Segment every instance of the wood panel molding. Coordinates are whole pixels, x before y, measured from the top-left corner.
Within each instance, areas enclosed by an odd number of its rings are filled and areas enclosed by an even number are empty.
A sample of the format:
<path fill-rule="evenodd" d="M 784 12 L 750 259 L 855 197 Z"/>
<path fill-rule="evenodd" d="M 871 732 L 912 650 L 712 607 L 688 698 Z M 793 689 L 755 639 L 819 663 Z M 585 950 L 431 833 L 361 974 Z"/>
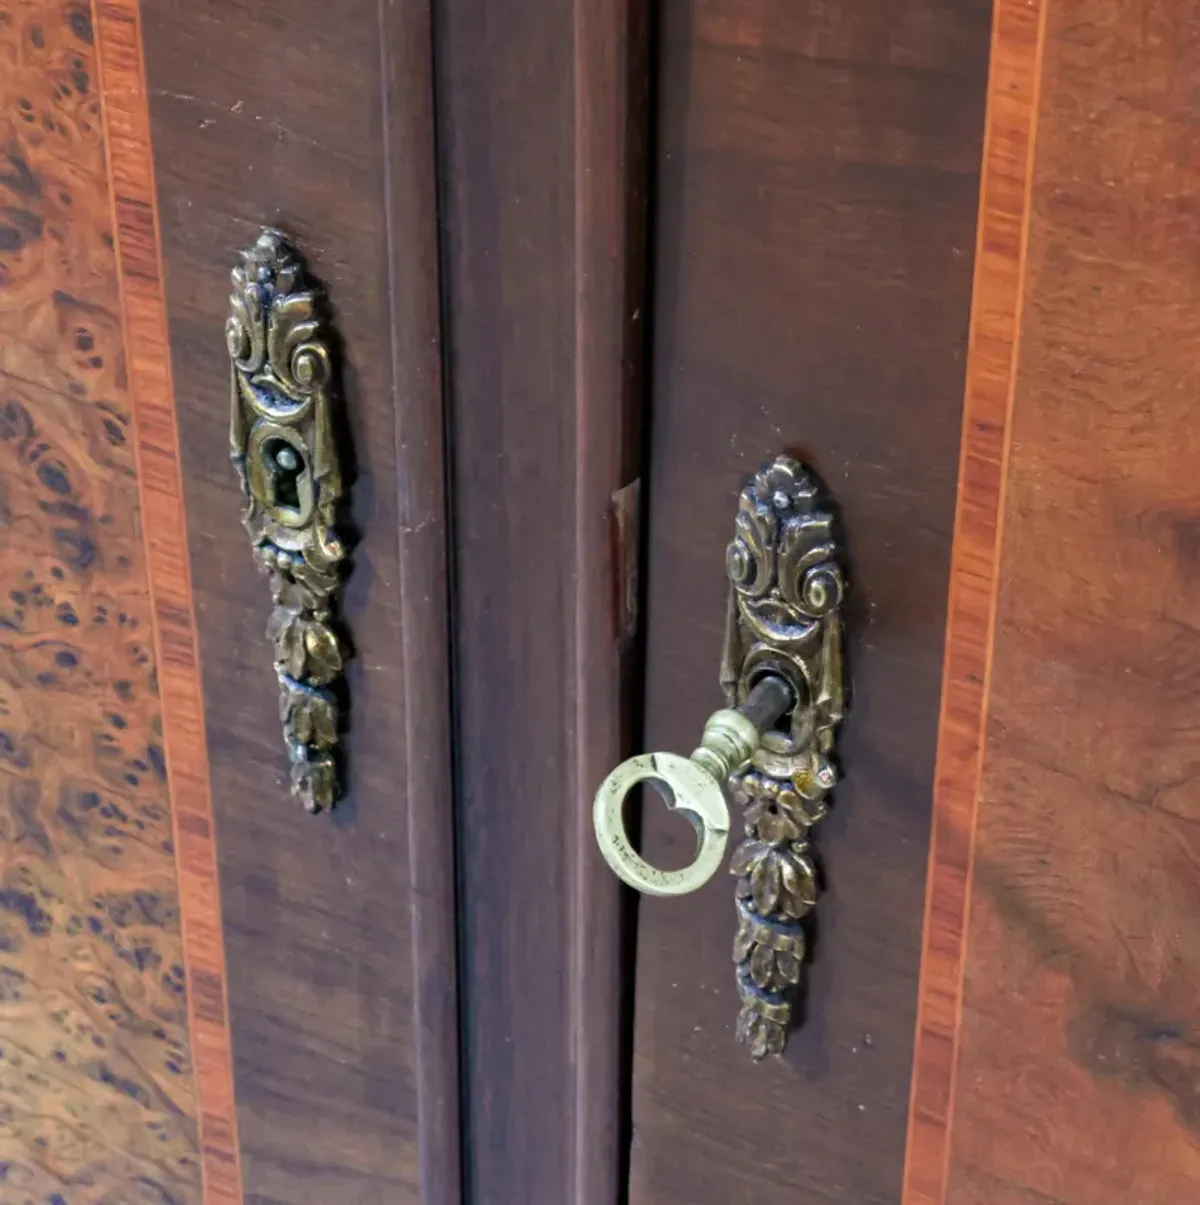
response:
<path fill-rule="evenodd" d="M 413 974 L 413 1024 L 421 1205 L 462 1205 L 462 1172 L 453 781 L 449 598 L 447 567 L 448 518 L 439 289 L 432 29 L 429 5 L 412 3 L 379 6 L 387 222 L 391 390 L 394 409 L 402 680 L 405 699 L 405 760 Z"/>
<path fill-rule="evenodd" d="M 574 0 L 575 373 L 574 406 L 575 530 L 572 648 L 573 746 L 570 929 L 570 1059 L 573 1070 L 570 1199 L 578 1205 L 613 1205 L 624 1198 L 626 1175 L 626 1015 L 633 984 L 623 965 L 621 910 L 630 902 L 596 854 L 591 804 L 596 786 L 629 751 L 632 675 L 638 582 L 624 579 L 629 565 L 619 541 L 639 541 L 642 380 L 646 273 L 648 18 L 643 6 L 620 0 Z M 603 939 L 596 941 L 596 918 L 604 918 Z"/>
<path fill-rule="evenodd" d="M 1048 0 L 997 0 L 994 12 L 955 530 L 953 550 L 918 1009 L 902 1205 L 943 1205 L 946 1194 L 959 1043 L 976 822 L 984 751 L 1012 410 L 1017 369 L 1038 100 Z"/>
<path fill-rule="evenodd" d="M 152 606 L 167 770 L 173 813 L 190 1032 L 197 1087 L 199 1140 L 205 1205 L 240 1205 L 242 1197 L 220 905 L 203 704 L 166 317 L 138 0 L 94 0 L 93 15 L 105 130 L 127 370 L 133 418 L 145 556 Z"/>
<path fill-rule="evenodd" d="M 623 1185 L 620 888 L 596 851 L 590 817 L 592 791 L 624 753 L 630 642 L 623 628 L 614 539 L 613 495 L 637 476 L 644 208 L 645 20 L 639 5 L 622 0 L 503 4 L 450 0 L 435 7 L 450 457 L 455 498 L 454 635 L 458 748 L 457 797 L 467 1190 L 494 1199 L 616 1205 Z"/>

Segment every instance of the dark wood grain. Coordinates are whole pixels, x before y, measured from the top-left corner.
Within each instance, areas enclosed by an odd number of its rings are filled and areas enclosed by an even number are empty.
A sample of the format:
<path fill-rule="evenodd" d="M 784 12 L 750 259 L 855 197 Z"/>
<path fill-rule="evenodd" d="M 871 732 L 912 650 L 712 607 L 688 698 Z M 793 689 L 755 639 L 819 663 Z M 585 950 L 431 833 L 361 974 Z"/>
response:
<path fill-rule="evenodd" d="M 1001 2 L 994 8 L 984 153 L 946 641 L 920 987 L 903 1196 L 905 1205 L 941 1205 L 945 1197 L 966 954 L 967 918 L 990 681 L 1003 506 L 1023 290 L 1031 176 L 1046 5 Z"/>
<path fill-rule="evenodd" d="M 440 471 L 429 81 L 424 3 L 340 5 L 334 21 L 328 5 L 309 0 L 279 8 L 226 0 L 181 6 L 153 0 L 142 8 L 157 179 L 218 841 L 245 1194 L 254 1203 L 381 1203 L 455 1200 L 457 1163 L 453 917 L 449 809 Z M 349 667 L 348 797 L 329 817 L 309 818 L 289 799 L 265 626 L 270 602 L 239 521 L 238 487 L 227 455 L 228 366 L 222 343 L 230 267 L 264 222 L 287 230 L 325 289 L 339 335 L 354 549 L 342 613 L 356 653 Z"/>
<path fill-rule="evenodd" d="M 101 90 L 126 369 L 133 418 L 140 508 L 153 616 L 154 646 L 172 814 L 188 998 L 188 1015 L 195 1074 L 204 1205 L 240 1205 L 243 1198 L 234 1094 L 222 924 L 202 696 L 174 398 L 170 367 L 147 96 L 141 50 L 138 7 L 135 0 L 98 0 L 93 9 L 99 86 Z"/>
<path fill-rule="evenodd" d="M 210 1056 L 189 1037 L 188 1002 L 196 997 L 196 979 L 186 971 L 164 736 L 166 703 L 142 533 L 147 517 L 139 499 L 130 363 L 124 343 L 93 24 L 87 4 L 22 0 L 0 12 L 0 691 L 2 722 L 0 856 L 0 1197 L 7 1201 L 94 1202 L 141 1197 L 199 1203 L 203 1160 L 197 1129 L 197 1063 Z"/>
<path fill-rule="evenodd" d="M 1200 60 L 1200 18 L 1187 6 L 1059 0 L 1048 5 L 1005 513 L 985 759 L 980 795 L 947 1200 L 955 1205 L 1109 1205 L 1129 1201 L 1186 1202 L 1200 1195 L 1200 947 L 1196 935 L 1200 850 L 1200 662 L 1196 630 L 1200 591 L 1195 533 L 1200 515 L 1195 397 L 1200 386 L 1200 192 L 1192 83 Z"/>
<path fill-rule="evenodd" d="M 447 374 L 453 468 L 457 793 L 468 1188 L 473 1201 L 615 1205 L 622 1190 L 620 1071 L 621 974 L 617 885 L 593 845 L 589 802 L 597 784 L 623 754 L 623 683 L 630 643 L 623 632 L 612 495 L 637 474 L 642 266 L 645 37 L 639 6 L 622 0 L 554 5 L 451 0 L 438 6 L 435 30 L 443 208 Z"/>
<path fill-rule="evenodd" d="M 391 360 L 391 404 L 395 418 L 396 488 L 400 574 L 399 595 L 405 711 L 406 786 L 414 989 L 413 1011 L 421 1205 L 462 1205 L 460 1077 L 449 612 L 447 545 L 449 535 L 439 294 L 432 28 L 428 3 L 406 3 L 381 9 L 385 202 L 388 227 Z"/>
<path fill-rule="evenodd" d="M 631 1201 L 636 1205 L 739 1201 L 893 1203 L 900 1195 L 913 1036 L 977 205 L 990 12 L 989 5 L 848 3 L 759 6 L 739 0 L 698 0 L 664 7 L 655 264 L 654 395 L 649 505 L 647 748 L 689 751 L 720 696 L 717 680 L 725 604 L 724 549 L 731 536 L 736 493 L 748 475 L 778 450 L 799 453 L 819 471 L 839 509 L 850 562 L 846 649 L 853 697 L 838 745 L 844 778 L 817 842 L 825 873 L 804 1020 L 782 1060 L 756 1066 L 734 1041 L 733 882 L 726 874 L 686 899 L 642 901 L 639 917 Z M 647 849 L 664 864 L 687 860 L 688 830 L 654 808 L 645 816 Z"/>

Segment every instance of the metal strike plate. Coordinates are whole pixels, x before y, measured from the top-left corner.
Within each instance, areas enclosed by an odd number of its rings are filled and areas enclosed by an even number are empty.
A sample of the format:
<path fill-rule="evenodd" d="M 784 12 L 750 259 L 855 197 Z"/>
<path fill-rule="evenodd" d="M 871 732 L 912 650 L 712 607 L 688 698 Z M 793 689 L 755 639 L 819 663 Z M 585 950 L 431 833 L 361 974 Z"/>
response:
<path fill-rule="evenodd" d="M 232 368 L 230 444 L 245 500 L 242 516 L 257 561 L 269 579 L 274 607 L 268 628 L 280 693 L 280 715 L 290 765 L 292 792 L 311 813 L 333 806 L 340 792 L 337 760 L 340 731 L 339 685 L 347 653 L 335 623 L 335 608 L 347 551 L 335 528 L 342 487 L 333 426 L 334 389 L 331 338 L 317 291 L 307 281 L 299 256 L 279 231 L 266 229 L 233 270 L 226 338 Z"/>
<path fill-rule="evenodd" d="M 608 863 L 623 880 L 647 894 L 680 894 L 700 887 L 716 869 L 722 855 L 727 824 L 723 787 L 744 810 L 745 836 L 731 859 L 738 922 L 733 951 L 741 1006 L 736 1032 L 756 1060 L 783 1051 L 805 956 L 804 922 L 817 901 L 817 873 L 810 852 L 810 831 L 826 812 L 828 795 L 838 778 L 832 761 L 835 730 L 845 713 L 840 613 L 845 590 L 833 514 L 822 505 L 817 481 L 797 460 L 780 455 L 762 468 L 741 491 L 726 562 L 729 596 L 720 678 L 728 706 L 710 718 L 701 745 L 689 759 L 661 753 L 633 757 L 611 773 L 596 794 L 594 816 L 598 842 Z M 623 805 L 629 788 L 646 779 L 665 781 L 673 807 L 693 817 L 698 833 L 697 858 L 683 870 L 667 872 L 649 865 L 634 848 L 625 828 Z"/>

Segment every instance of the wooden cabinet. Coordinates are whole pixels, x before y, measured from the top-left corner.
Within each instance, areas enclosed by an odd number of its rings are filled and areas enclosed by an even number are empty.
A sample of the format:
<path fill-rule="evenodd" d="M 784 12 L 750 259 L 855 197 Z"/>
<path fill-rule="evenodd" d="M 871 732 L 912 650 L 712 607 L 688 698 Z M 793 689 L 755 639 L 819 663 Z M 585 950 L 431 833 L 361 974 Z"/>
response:
<path fill-rule="evenodd" d="M 489 1 L 14 0 L 0 12 L 0 781 L 0 1202 L 569 1205 L 1185 1205 L 1197 1196 L 1197 868 L 1194 425 L 1200 178 L 1191 144 L 1200 26 L 1183 3 L 665 0 L 652 15 L 622 0 Z M 831 811 L 813 831 L 821 892 L 805 928 L 809 954 L 786 1051 L 756 1064 L 735 1040 L 734 879 L 723 870 L 693 895 L 639 899 L 619 885 L 595 846 L 591 798 L 612 767 L 640 749 L 688 753 L 719 706 L 729 544 L 740 488 L 778 452 L 810 465 L 836 518 L 847 583 L 842 629 L 848 690 Z M 312 817 L 290 796 L 264 578 L 255 568 L 230 451 L 229 272 L 266 225 L 285 231 L 319 290 L 332 329 L 348 567 L 336 614 L 347 646 L 341 801 Z M 661 806 L 644 807 L 640 849 L 658 865 L 687 863 L 692 832 Z"/>

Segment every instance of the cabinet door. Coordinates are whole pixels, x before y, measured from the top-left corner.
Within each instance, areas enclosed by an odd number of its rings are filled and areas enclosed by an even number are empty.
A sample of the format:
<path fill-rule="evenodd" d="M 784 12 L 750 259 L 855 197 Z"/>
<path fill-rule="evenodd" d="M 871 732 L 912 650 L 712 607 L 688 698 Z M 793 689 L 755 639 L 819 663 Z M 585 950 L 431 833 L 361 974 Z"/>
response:
<path fill-rule="evenodd" d="M 733 0 L 665 4 L 659 57 L 646 635 L 645 748 L 689 752 L 716 706 L 725 612 L 725 552 L 742 483 L 778 451 L 802 458 L 819 476 L 845 542 L 848 709 L 836 742 L 840 780 L 813 838 L 822 889 L 810 917 L 808 961 L 786 1050 L 756 1065 L 735 1039 L 734 880 L 722 873 L 693 895 L 639 902 L 629 1195 L 633 1205 L 798 1201 L 927 1205 L 1065 1205 L 1194 1199 L 1200 1179 L 1194 1084 L 1200 945 L 1196 938 L 1196 694 L 1195 453 L 1197 188 L 1182 79 L 1200 52 L 1200 31 L 1188 12 L 1076 3 L 755 5 Z M 645 809 L 643 851 L 659 866 L 683 865 L 692 855 L 693 833 L 659 806 Z"/>
<path fill-rule="evenodd" d="M 842 779 L 811 838 L 825 889 L 806 924 L 810 956 L 803 999 L 784 1057 L 756 1064 L 733 1036 L 740 1005 L 733 961 L 735 879 L 724 869 L 695 894 L 639 904 L 635 1005 L 631 1199 L 637 1205 L 694 1202 L 895 1202 L 903 1168 L 934 777 L 987 71 L 989 6 L 985 3 L 754 5 L 717 2 L 665 4 L 659 61 L 651 435 L 648 480 L 645 749 L 692 751 L 707 715 L 724 702 L 718 685 L 729 585 L 724 567 L 740 490 L 765 460 L 787 451 L 815 471 L 836 514 L 847 582 L 844 634 L 850 710 L 836 737 Z M 644 850 L 656 865 L 687 863 L 692 830 L 661 808 L 645 809 Z M 731 847 L 743 837 L 741 808 L 733 804 Z"/>
<path fill-rule="evenodd" d="M 450 1201 L 457 1199 L 457 1089 L 448 688 L 430 33 L 425 5 L 340 4 L 335 16 L 321 3 L 178 5 L 148 2 L 142 11 L 168 321 L 205 702 L 225 949 L 238 1134 L 247 1200 Z M 346 671 L 345 796 L 330 813 L 308 817 L 288 797 L 270 649 L 262 634 L 271 601 L 240 524 L 223 415 L 230 401 L 219 341 L 229 307 L 227 269 L 263 224 L 284 229 L 325 294 L 338 346 L 345 534 L 351 546 L 340 617 L 353 653 Z"/>

